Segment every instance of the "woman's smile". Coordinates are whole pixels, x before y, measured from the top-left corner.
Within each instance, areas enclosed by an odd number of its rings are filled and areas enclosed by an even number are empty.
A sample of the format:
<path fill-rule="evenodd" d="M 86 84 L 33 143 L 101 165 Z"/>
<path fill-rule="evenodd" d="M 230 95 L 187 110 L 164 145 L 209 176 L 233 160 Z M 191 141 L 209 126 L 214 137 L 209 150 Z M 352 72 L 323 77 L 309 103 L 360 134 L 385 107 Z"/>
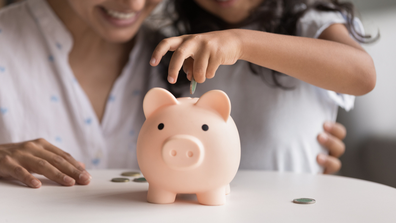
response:
<path fill-rule="evenodd" d="M 110 9 L 103 7 L 99 7 L 102 15 L 105 20 L 111 24 L 118 27 L 123 27 L 128 26 L 134 23 L 138 18 L 140 14 L 140 12 L 124 12 Z"/>
<path fill-rule="evenodd" d="M 233 5 L 237 0 L 212 0 L 218 4 L 218 6 L 223 7 L 229 7 Z"/>

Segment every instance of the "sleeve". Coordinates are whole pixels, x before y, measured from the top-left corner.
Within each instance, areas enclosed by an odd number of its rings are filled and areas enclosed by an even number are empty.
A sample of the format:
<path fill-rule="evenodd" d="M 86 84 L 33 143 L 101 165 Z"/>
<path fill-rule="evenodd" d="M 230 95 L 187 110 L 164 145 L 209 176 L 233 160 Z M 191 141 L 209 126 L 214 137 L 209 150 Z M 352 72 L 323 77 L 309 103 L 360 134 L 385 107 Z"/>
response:
<path fill-rule="evenodd" d="M 320 11 L 312 9 L 308 11 L 301 17 L 297 23 L 297 36 L 307 37 L 312 38 L 318 38 L 321 34 L 326 29 L 333 24 L 341 23 L 342 24 L 346 24 L 346 17 L 339 12 L 330 12 Z M 337 93 L 333 91 L 328 90 L 327 93 L 328 97 L 336 103 L 347 111 L 351 110 L 354 106 L 355 96 L 351 95 Z M 355 17 L 354 24 L 357 32 L 364 34 L 363 26 L 359 19 Z"/>

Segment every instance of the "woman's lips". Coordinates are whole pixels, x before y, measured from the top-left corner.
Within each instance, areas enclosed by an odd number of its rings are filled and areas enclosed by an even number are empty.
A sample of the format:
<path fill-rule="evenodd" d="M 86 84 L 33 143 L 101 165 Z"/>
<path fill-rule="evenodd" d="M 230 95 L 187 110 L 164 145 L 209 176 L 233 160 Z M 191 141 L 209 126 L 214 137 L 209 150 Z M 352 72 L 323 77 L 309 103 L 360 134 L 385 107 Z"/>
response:
<path fill-rule="evenodd" d="M 234 3 L 238 0 L 214 0 L 214 2 L 215 2 L 221 7 L 228 7 L 233 5 L 233 3 Z"/>
<path fill-rule="evenodd" d="M 123 27 L 128 26 L 132 24 L 136 21 L 139 16 L 139 12 L 121 12 L 114 10 L 107 9 L 103 7 L 101 7 L 101 10 L 102 14 L 107 21 L 111 24 L 118 27 Z"/>

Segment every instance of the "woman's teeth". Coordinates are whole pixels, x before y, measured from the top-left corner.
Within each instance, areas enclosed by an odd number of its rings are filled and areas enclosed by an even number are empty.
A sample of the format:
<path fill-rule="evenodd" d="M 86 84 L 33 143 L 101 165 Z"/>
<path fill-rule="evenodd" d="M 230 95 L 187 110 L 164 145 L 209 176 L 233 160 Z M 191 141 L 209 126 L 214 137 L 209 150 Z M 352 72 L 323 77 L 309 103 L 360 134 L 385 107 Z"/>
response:
<path fill-rule="evenodd" d="M 111 10 L 107 9 L 106 10 L 107 14 L 117 19 L 128 19 L 135 16 L 137 14 L 134 12 L 128 13 L 124 13 Z"/>

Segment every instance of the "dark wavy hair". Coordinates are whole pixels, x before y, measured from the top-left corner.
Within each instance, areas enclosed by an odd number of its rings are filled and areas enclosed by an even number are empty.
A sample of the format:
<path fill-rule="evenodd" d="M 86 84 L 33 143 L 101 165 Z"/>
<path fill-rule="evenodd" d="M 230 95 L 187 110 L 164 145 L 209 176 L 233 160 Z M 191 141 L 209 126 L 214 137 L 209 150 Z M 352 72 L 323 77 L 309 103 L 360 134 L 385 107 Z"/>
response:
<path fill-rule="evenodd" d="M 202 8 L 192 0 L 169 0 L 166 8 L 167 14 L 172 20 L 172 26 L 175 32 L 173 35 L 194 34 L 213 31 L 244 27 L 251 24 L 258 24 L 258 30 L 272 33 L 290 35 L 296 35 L 297 23 L 300 18 L 310 9 L 315 9 L 319 11 L 334 12 L 339 12 L 346 18 L 346 26 L 349 32 L 355 40 L 361 43 L 370 43 L 375 41 L 379 38 L 379 34 L 374 38 L 370 35 L 365 35 L 357 31 L 354 25 L 355 11 L 353 4 L 348 2 L 340 2 L 337 0 L 265 0 L 251 12 L 249 17 L 240 23 L 236 24 L 230 24 L 226 22 Z M 282 74 L 272 70 L 272 77 L 273 83 L 271 86 L 279 87 L 285 89 L 293 89 L 293 87 L 284 86 L 279 82 L 277 77 Z M 255 64 L 249 63 L 250 68 L 253 74 L 260 75 L 263 68 Z M 177 83 L 183 84 L 186 80 L 184 72 L 180 72 L 184 74 Z"/>

